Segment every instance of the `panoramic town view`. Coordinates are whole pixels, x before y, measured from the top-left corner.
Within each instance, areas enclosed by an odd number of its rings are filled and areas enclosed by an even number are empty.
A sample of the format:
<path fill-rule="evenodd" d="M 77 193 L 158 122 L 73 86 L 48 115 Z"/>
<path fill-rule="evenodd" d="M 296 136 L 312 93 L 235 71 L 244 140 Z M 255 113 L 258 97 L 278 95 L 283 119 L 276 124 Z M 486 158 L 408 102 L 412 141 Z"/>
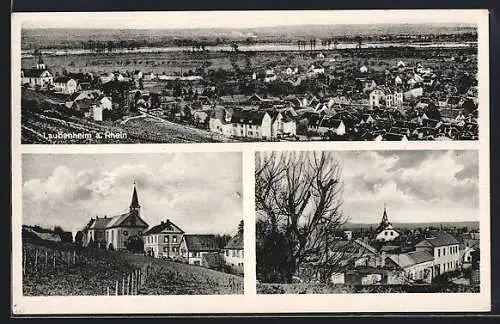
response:
<path fill-rule="evenodd" d="M 172 153 L 168 154 L 143 154 L 139 157 L 133 154 L 61 155 L 33 154 L 23 155 L 22 292 L 24 296 L 116 295 L 189 295 L 243 294 L 244 260 L 241 167 L 241 155 L 237 153 Z"/>
<path fill-rule="evenodd" d="M 476 151 L 440 151 L 431 151 L 267 152 L 257 152 L 255 175 L 257 292 L 263 294 L 391 293 L 434 293 L 479 292 L 480 246 L 479 219 L 478 155 Z"/>
<path fill-rule="evenodd" d="M 387 24 L 335 25 L 308 25 L 243 28 L 109 29 L 75 28 L 48 28 L 29 26 L 21 30 L 21 142 L 27 144 L 159 143 L 289 141 L 391 141 L 478 140 L 478 89 L 477 26 L 464 24 Z"/>

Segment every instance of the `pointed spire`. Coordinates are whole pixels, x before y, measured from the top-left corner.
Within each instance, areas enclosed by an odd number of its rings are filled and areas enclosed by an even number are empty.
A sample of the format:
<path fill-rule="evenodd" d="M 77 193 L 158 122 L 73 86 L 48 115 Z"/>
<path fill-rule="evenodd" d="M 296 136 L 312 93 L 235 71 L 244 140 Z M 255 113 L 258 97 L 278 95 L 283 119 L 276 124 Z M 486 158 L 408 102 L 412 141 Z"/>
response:
<path fill-rule="evenodd" d="M 134 185 L 132 198 L 130 206 L 131 211 L 133 209 L 135 210 L 139 208 L 140 208 L 139 202 L 138 201 L 138 197 L 136 188 L 136 184 L 134 180 Z"/>

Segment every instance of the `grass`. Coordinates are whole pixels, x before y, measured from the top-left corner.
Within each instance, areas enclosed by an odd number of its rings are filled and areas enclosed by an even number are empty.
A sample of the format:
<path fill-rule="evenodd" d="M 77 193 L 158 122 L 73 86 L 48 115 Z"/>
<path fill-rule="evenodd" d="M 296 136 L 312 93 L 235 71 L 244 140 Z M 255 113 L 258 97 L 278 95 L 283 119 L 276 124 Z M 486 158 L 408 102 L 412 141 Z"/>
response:
<path fill-rule="evenodd" d="M 195 266 L 156 259 L 140 254 L 134 254 L 127 252 L 85 248 L 75 249 L 76 245 L 57 242 L 37 241 L 25 239 L 23 243 L 23 256 L 26 260 L 25 267 L 26 271 L 23 277 L 23 296 L 60 296 L 83 295 L 106 295 L 109 286 L 112 295 L 117 280 L 119 284 L 119 292 L 121 292 L 122 280 L 135 270 L 140 268 L 144 274 L 147 267 L 149 274 L 138 293 L 144 295 L 201 294 L 205 295 L 218 294 L 232 294 L 243 293 L 243 278 L 233 275 Z M 54 268 L 54 257 L 56 266 Z"/>

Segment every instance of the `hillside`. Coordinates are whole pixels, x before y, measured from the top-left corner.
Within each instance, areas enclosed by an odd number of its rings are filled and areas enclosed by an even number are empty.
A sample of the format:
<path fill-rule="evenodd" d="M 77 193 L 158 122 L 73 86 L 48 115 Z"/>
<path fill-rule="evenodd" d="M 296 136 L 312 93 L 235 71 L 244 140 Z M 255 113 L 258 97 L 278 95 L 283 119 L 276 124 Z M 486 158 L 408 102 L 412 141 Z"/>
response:
<path fill-rule="evenodd" d="M 113 296 L 118 282 L 118 295 L 122 294 L 123 288 L 133 272 L 140 270 L 142 274 L 140 287 L 137 294 L 144 295 L 157 295 L 180 294 L 184 295 L 239 294 L 243 293 L 243 278 L 229 274 L 195 266 L 156 259 L 140 254 L 133 254 L 128 252 L 110 251 L 100 249 L 78 248 L 70 243 L 53 242 L 29 238 L 23 238 L 23 268 L 25 272 L 23 278 L 23 294 L 27 296 L 60 296 L 83 295 L 106 295 L 109 291 Z"/>

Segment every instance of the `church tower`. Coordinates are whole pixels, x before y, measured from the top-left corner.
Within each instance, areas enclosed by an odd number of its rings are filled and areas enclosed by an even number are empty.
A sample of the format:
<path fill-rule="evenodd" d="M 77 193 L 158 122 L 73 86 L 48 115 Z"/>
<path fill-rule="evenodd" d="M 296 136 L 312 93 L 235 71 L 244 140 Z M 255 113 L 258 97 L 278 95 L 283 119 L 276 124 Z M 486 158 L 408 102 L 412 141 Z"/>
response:
<path fill-rule="evenodd" d="M 138 216 L 140 209 L 140 205 L 139 205 L 137 192 L 135 183 L 134 181 L 134 185 L 132 197 L 130 207 L 129 206 L 130 212 L 136 211 Z"/>
<path fill-rule="evenodd" d="M 36 66 L 36 69 L 39 70 L 45 70 L 46 68 L 46 66 L 44 62 L 42 57 L 42 53 L 40 51 L 39 55 L 38 62 Z"/>

